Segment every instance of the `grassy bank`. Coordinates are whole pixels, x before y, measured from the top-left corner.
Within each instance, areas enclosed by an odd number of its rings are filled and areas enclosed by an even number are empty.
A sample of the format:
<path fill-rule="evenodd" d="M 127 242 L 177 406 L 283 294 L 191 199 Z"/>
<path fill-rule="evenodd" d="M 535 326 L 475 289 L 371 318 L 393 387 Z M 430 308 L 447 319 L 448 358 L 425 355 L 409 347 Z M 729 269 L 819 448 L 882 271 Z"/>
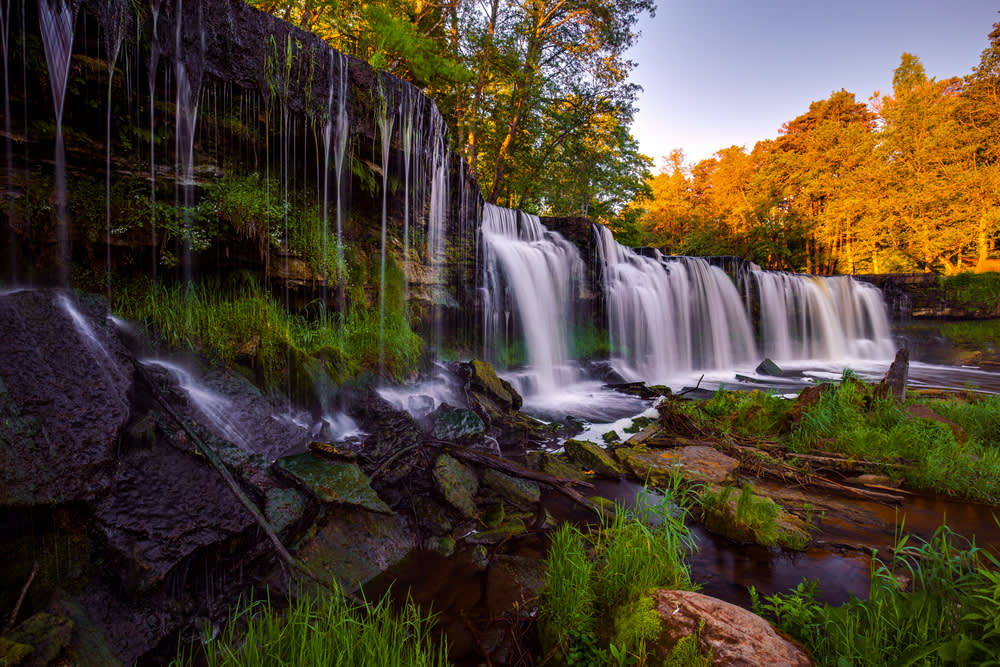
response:
<path fill-rule="evenodd" d="M 296 598 L 288 609 L 278 610 L 268 601 L 252 601 L 237 608 L 229 620 L 217 635 L 190 650 L 183 651 L 171 664 L 176 667 L 188 667 L 193 665 L 254 667 L 330 665 L 368 667 L 432 667 L 448 665 L 446 646 L 430 638 L 431 621 L 411 603 L 396 612 L 385 597 L 377 603 L 360 606 L 352 604 L 340 595 L 324 594 Z"/>
<path fill-rule="evenodd" d="M 942 527 L 926 542 L 905 537 L 899 539 L 889 560 L 873 557 L 868 600 L 854 598 L 839 607 L 817 602 L 818 583 L 805 581 L 790 593 L 774 595 L 762 600 L 752 591 L 755 611 L 771 619 L 781 628 L 806 645 L 820 665 L 863 665 L 878 666 L 962 664 L 997 665 L 1000 648 L 1000 564 L 994 556 Z"/>
<path fill-rule="evenodd" d="M 883 465 L 883 473 L 911 487 L 991 503 L 1000 503 L 1000 396 L 970 396 L 945 399 L 911 398 L 904 403 L 878 396 L 873 387 L 858 381 L 848 370 L 838 385 L 829 385 L 811 405 L 803 406 L 764 392 L 718 392 L 708 401 L 679 402 L 677 406 L 701 429 L 725 437 L 736 437 L 745 441 L 767 441 L 793 457 L 795 453 L 818 455 L 830 453 Z"/>
<path fill-rule="evenodd" d="M 264 289 L 252 283 L 229 289 L 210 282 L 193 285 L 142 285 L 123 290 L 117 296 L 114 310 L 123 316 L 141 322 L 167 345 L 203 353 L 227 365 L 242 364 L 253 367 L 270 388 L 281 388 L 291 359 L 302 355 L 319 356 L 336 382 L 345 382 L 365 372 L 381 373 L 394 378 L 405 378 L 415 369 L 422 355 L 422 341 L 410 328 L 401 309 L 388 309 L 382 329 L 378 310 L 359 305 L 351 307 L 346 315 L 330 314 L 311 319 L 288 311 Z"/>

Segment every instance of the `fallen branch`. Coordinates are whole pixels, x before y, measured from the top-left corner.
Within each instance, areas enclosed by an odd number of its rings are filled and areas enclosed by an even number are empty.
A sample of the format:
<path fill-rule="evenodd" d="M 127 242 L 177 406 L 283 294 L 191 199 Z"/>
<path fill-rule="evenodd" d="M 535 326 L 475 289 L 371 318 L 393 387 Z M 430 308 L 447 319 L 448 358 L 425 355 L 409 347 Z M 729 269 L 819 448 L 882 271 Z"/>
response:
<path fill-rule="evenodd" d="M 682 396 L 688 393 L 692 392 L 697 391 L 704 377 L 704 374 L 702 374 L 695 386 L 690 388 L 685 389 L 677 393 L 675 396 Z"/>
<path fill-rule="evenodd" d="M 16 603 L 8 619 L 7 623 L 0 634 L 6 634 L 9 630 L 13 628 L 15 622 L 18 614 L 23 603 L 29 588 L 37 574 L 39 567 L 39 562 L 36 558 L 27 580 L 21 590 Z"/>
<path fill-rule="evenodd" d="M 783 480 L 790 478 L 804 486 L 811 486 L 879 502 L 901 503 L 904 498 L 894 493 L 887 493 L 854 487 L 838 483 L 814 472 L 806 473 L 783 461 L 775 462 L 768 462 L 760 461 L 760 470 Z M 735 450 L 740 454 L 753 455 L 757 456 L 766 453 L 752 447 L 730 443 L 719 443 Z"/>
<path fill-rule="evenodd" d="M 137 363 L 134 367 L 146 383 L 159 404 L 166 412 L 183 430 L 221 476 L 233 494 L 250 513 L 258 525 L 265 533 L 273 545 L 279 557 L 288 567 L 305 575 L 325 588 L 339 593 L 355 601 L 359 601 L 357 597 L 350 594 L 342 589 L 338 582 L 321 577 L 316 574 L 302 562 L 292 556 L 286 549 L 266 518 L 255 504 L 243 491 L 229 470 L 213 449 L 200 438 L 155 389 L 155 385 L 149 380 L 141 366 Z"/>
<path fill-rule="evenodd" d="M 792 458 L 821 463 L 829 463 L 837 465 L 845 465 L 849 467 L 885 467 L 905 469 L 909 467 L 905 464 L 860 460 L 837 456 L 823 456 L 794 453 L 790 453 L 788 457 Z"/>

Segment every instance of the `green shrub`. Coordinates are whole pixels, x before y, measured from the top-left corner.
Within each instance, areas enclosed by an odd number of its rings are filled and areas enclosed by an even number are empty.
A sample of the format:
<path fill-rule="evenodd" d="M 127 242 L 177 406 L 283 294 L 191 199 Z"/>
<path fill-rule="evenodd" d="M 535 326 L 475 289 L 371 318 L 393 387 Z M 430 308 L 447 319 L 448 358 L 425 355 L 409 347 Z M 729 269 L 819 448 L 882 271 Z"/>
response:
<path fill-rule="evenodd" d="M 693 548 L 693 539 L 685 524 L 690 501 L 676 486 L 656 505 L 644 504 L 634 511 L 616 504 L 614 514 L 589 532 L 565 523 L 555 533 L 548 557 L 548 576 L 540 600 L 540 630 L 550 645 L 558 646 L 567 664 L 606 664 L 611 658 L 619 662 L 625 655 L 645 660 L 645 644 L 659 637 L 660 623 L 651 594 L 656 588 L 688 589 L 692 587 L 686 556 Z M 651 495 L 644 492 L 642 498 L 649 499 Z"/>
<path fill-rule="evenodd" d="M 831 665 L 984 664 L 996 664 L 1000 649 L 1000 564 L 994 556 L 942 527 L 926 542 L 905 537 L 899 539 L 889 562 L 873 557 L 868 601 L 853 597 L 843 605 L 836 607 L 817 602 L 817 583 L 803 582 L 790 593 L 771 596 L 762 601 L 751 589 L 754 611 L 772 618 L 781 629 L 803 642 L 820 664 Z M 908 587 L 900 584 L 899 574 L 911 580 Z"/>

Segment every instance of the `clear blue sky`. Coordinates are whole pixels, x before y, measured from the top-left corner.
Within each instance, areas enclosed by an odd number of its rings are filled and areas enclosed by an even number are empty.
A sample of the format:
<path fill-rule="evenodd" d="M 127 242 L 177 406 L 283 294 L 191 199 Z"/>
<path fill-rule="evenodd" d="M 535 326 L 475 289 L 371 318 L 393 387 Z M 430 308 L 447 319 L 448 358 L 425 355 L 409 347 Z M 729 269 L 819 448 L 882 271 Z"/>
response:
<path fill-rule="evenodd" d="M 968 74 L 979 61 L 993 24 L 1000 21 L 1000 0 L 659 0 L 655 18 L 643 17 L 638 25 L 643 34 L 629 55 L 637 64 L 631 80 L 643 86 L 633 130 L 642 152 L 653 158 L 658 172 L 664 155 L 681 147 L 689 164 L 707 158 L 724 147 L 740 144 L 750 151 L 757 140 L 776 137 L 781 124 L 807 111 L 810 102 L 823 99 L 841 88 L 854 93 L 858 101 L 867 102 L 874 91 L 890 92 L 892 75 L 904 50 L 918 56 L 929 75 L 938 79 Z"/>

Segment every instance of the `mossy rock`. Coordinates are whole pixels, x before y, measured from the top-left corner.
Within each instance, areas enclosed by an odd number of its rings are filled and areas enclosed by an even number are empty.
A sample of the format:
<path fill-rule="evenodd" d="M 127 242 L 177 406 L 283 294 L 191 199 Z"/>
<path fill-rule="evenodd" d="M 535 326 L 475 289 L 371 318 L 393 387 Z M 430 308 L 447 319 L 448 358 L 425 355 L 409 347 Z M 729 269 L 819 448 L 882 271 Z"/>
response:
<path fill-rule="evenodd" d="M 24 664 L 33 651 L 32 646 L 15 642 L 4 637 L 0 637 L 0 665 L 7 667 L 17 667 Z"/>
<path fill-rule="evenodd" d="M 449 557 L 454 554 L 456 546 L 456 542 L 453 537 L 445 535 L 446 536 L 438 536 L 430 537 L 425 540 L 424 547 L 427 551 L 438 554 L 445 557 Z"/>
<path fill-rule="evenodd" d="M 529 468 L 557 477 L 585 481 L 587 476 L 581 467 L 568 461 L 565 457 L 542 451 L 536 451 L 527 453 L 526 462 Z"/>
<path fill-rule="evenodd" d="M 568 440 L 563 444 L 569 460 L 601 476 L 612 478 L 618 478 L 622 476 L 624 471 L 621 465 L 617 462 L 600 446 L 588 441 Z"/>
<path fill-rule="evenodd" d="M 30 657 L 20 663 L 30 667 L 48 665 L 70 644 L 74 625 L 69 619 L 44 612 L 39 612 L 32 616 L 8 633 L 7 639 L 16 645 L 27 646 L 31 647 Z"/>
<path fill-rule="evenodd" d="M 456 441 L 467 439 L 483 434 L 486 428 L 482 419 L 473 411 L 452 406 L 443 402 L 431 416 L 434 437 L 441 440 Z"/>
<path fill-rule="evenodd" d="M 498 527 L 478 532 L 467 537 L 466 541 L 472 544 L 482 545 L 485 544 L 494 544 L 522 534 L 527 531 L 527 526 L 521 518 L 511 517 Z"/>
<path fill-rule="evenodd" d="M 468 518 L 475 518 L 476 512 L 474 498 L 478 490 L 479 482 L 475 471 L 447 454 L 441 454 L 434 465 L 433 475 L 437 489 L 445 499 L 463 515 Z"/>
<path fill-rule="evenodd" d="M 277 469 L 316 497 L 321 502 L 353 505 L 387 514 L 393 514 L 391 510 L 371 487 L 369 479 L 356 464 L 337 462 L 319 458 L 310 453 L 282 457 L 276 463 Z"/>
<path fill-rule="evenodd" d="M 500 378 L 491 364 L 482 360 L 474 359 L 469 362 L 469 387 L 491 401 L 502 411 L 519 410 L 522 405 L 522 398 L 510 383 Z"/>
<path fill-rule="evenodd" d="M 302 518 L 307 505 L 306 497 L 296 489 L 290 488 L 286 489 L 272 488 L 266 492 L 265 507 L 265 515 L 273 530 L 279 535 L 283 534 L 297 524 Z"/>
<path fill-rule="evenodd" d="M 626 465 L 638 480 L 647 481 L 655 486 L 669 485 L 674 474 L 679 474 L 686 480 L 692 482 L 704 482 L 720 484 L 731 477 L 735 472 L 739 465 L 737 460 L 725 455 L 710 447 L 702 446 L 691 446 L 665 450 L 655 450 L 642 446 L 631 448 L 620 448 L 615 451 L 615 456 Z"/>
<path fill-rule="evenodd" d="M 505 500 L 518 507 L 531 507 L 539 502 L 541 493 L 538 483 L 528 480 L 507 475 L 490 468 L 484 470 L 482 483 L 497 493 Z"/>
<path fill-rule="evenodd" d="M 708 529 L 737 542 L 758 544 L 764 546 L 778 546 L 796 550 L 805 550 L 812 541 L 804 520 L 786 511 L 769 497 L 754 495 L 748 501 L 757 507 L 754 516 L 769 516 L 769 520 L 752 522 L 739 519 L 739 502 L 735 499 L 728 499 L 724 502 L 712 504 L 704 509 L 702 519 Z"/>

